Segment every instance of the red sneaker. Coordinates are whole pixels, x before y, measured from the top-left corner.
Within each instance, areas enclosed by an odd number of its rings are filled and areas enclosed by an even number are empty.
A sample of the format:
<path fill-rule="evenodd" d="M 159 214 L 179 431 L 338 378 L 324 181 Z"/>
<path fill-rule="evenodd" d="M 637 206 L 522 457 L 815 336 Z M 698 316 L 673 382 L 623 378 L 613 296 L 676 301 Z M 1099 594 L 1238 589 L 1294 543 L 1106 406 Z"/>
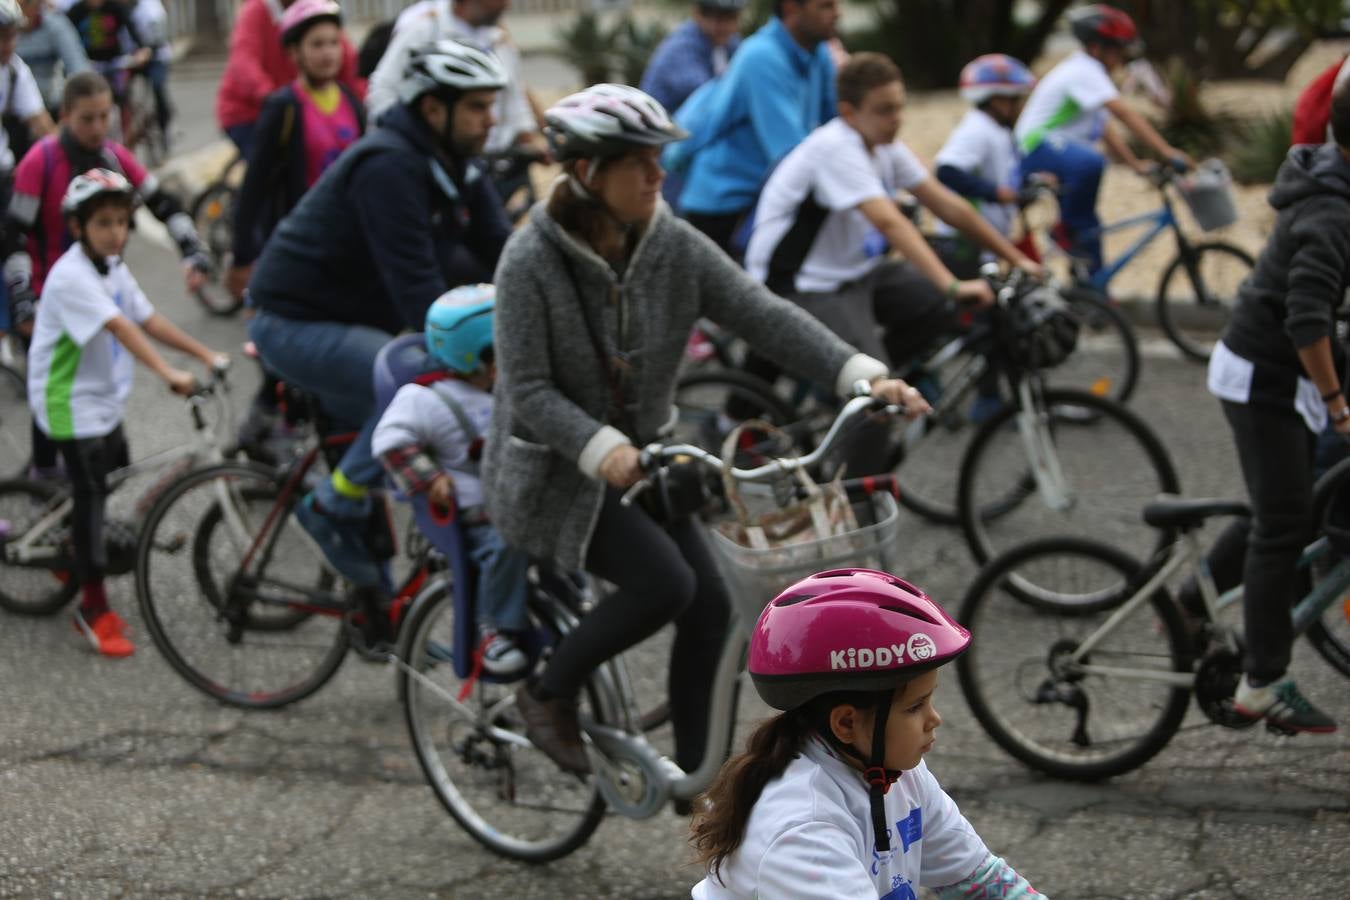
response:
<path fill-rule="evenodd" d="M 134 654 L 135 648 L 125 635 L 127 626 L 124 620 L 113 611 L 107 610 L 97 615 L 92 622 L 86 621 L 84 610 L 77 609 L 72 620 L 74 626 L 90 643 L 94 651 L 104 656 L 116 658 L 126 657 Z"/>

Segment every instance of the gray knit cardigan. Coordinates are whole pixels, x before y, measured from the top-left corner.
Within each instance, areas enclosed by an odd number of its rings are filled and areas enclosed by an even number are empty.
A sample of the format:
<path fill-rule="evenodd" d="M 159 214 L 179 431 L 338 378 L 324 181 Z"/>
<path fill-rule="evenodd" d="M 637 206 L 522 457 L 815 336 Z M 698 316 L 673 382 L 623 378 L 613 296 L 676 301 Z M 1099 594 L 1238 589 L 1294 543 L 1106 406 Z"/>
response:
<path fill-rule="evenodd" d="M 506 541 L 539 559 L 552 559 L 565 568 L 581 568 L 605 492 L 598 468 L 608 453 L 620 444 L 649 442 L 670 419 L 676 383 L 689 332 L 701 316 L 724 326 L 787 369 L 844 392 L 856 379 L 882 376 L 887 368 L 875 359 L 857 353 L 813 317 L 746 275 L 712 242 L 660 204 L 620 279 L 605 261 L 551 220 L 542 201 L 507 243 L 496 271 L 495 356 L 498 368 L 494 415 L 485 453 L 484 486 L 489 515 Z M 583 303 L 607 354 L 625 349 L 634 381 L 628 395 L 636 400 L 630 435 L 605 422 L 613 397 L 582 313 Z M 620 341 L 620 322 L 627 336 Z"/>

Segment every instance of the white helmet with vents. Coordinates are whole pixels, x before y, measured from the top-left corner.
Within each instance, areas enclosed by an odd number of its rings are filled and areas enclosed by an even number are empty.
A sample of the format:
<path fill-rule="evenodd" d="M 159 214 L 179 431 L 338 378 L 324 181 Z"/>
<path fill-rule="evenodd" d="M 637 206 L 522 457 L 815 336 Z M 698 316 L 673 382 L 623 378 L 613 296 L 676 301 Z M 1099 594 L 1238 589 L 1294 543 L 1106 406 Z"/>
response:
<path fill-rule="evenodd" d="M 495 54 L 459 40 L 445 39 L 413 49 L 409 56 L 399 87 L 399 98 L 405 104 L 410 104 L 425 94 L 447 92 L 458 94 L 478 90 L 499 90 L 504 88 L 509 80 L 507 70 Z"/>
<path fill-rule="evenodd" d="M 17 0 L 0 0 L 0 27 L 5 29 L 18 27 L 26 19 Z"/>
<path fill-rule="evenodd" d="M 84 205 L 96 197 L 106 194 L 113 194 L 132 198 L 134 189 L 127 178 L 121 174 L 107 169 L 95 168 L 78 175 L 71 180 L 63 197 L 61 207 L 63 215 L 76 215 Z"/>
<path fill-rule="evenodd" d="M 626 85 L 598 84 L 565 98 L 547 110 L 545 132 L 555 158 L 561 162 L 581 158 L 602 158 L 619 154 L 641 147 L 659 146 L 686 138 L 689 134 L 673 120 L 661 104 L 643 91 Z"/>

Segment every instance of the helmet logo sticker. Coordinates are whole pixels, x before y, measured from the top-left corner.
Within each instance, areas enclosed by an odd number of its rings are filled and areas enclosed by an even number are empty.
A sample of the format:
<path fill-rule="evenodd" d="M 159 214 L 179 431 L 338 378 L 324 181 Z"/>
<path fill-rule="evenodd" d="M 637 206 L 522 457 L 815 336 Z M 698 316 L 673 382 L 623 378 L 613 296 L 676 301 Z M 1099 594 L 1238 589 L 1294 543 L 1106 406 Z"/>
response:
<path fill-rule="evenodd" d="M 897 645 L 891 645 L 874 648 L 849 648 L 845 650 L 830 651 L 831 670 L 846 669 L 869 668 L 876 666 L 888 666 L 894 663 L 903 663 L 906 647 Z"/>
<path fill-rule="evenodd" d="M 937 653 L 936 644 L 931 637 L 926 634 L 920 632 L 911 635 L 906 644 L 906 648 L 912 660 L 916 662 L 921 662 L 933 658 Z"/>

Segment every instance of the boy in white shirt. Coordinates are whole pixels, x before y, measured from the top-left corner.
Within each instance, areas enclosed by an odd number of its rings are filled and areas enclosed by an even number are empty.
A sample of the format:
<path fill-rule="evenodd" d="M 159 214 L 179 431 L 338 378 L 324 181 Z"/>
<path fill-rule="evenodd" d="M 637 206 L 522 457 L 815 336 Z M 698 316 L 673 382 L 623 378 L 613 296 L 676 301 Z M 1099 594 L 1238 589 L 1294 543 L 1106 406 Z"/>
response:
<path fill-rule="evenodd" d="M 942 720 L 932 700 L 939 669 L 968 647 L 972 636 L 920 590 L 887 572 L 842 568 L 817 574 L 787 588 L 764 608 L 753 632 L 747 665 L 760 698 L 782 713 L 760 724 L 747 741 L 745 752 L 727 762 L 698 806 L 691 843 L 709 875 L 692 889 L 694 900 L 752 898 L 916 900 L 920 886 L 934 889 L 939 898 L 997 897 L 1012 900 L 1041 896 L 1006 861 L 992 854 L 924 763 Z"/>
<path fill-rule="evenodd" d="M 1170 145 L 1151 124 L 1122 98 L 1109 74 L 1126 62 L 1130 47 L 1137 42 L 1137 29 L 1132 19 L 1123 11 L 1103 4 L 1092 4 L 1075 13 L 1071 22 L 1073 34 L 1083 47 L 1058 64 L 1035 86 L 1018 120 L 1015 132 L 1026 170 L 1051 172 L 1059 178 L 1061 221 L 1075 245 L 1074 252 L 1087 260 L 1090 273 L 1102 268 L 1101 236 L 1092 233 L 1100 224 L 1095 207 L 1105 159 L 1095 145 L 1101 138 L 1115 156 L 1142 175 L 1150 166 L 1135 155 L 1124 138 L 1108 125 L 1108 113 L 1119 121 L 1145 145 L 1163 159 L 1183 170 L 1194 165 L 1188 154 Z"/>
<path fill-rule="evenodd" d="M 197 385 L 191 373 L 169 366 L 145 336 L 195 357 L 208 367 L 222 367 L 228 361 L 157 314 L 120 257 L 127 241 L 134 189 L 124 176 L 106 169 L 92 169 L 71 180 L 61 206 L 76 242 L 52 266 L 37 313 L 28 360 L 28 397 L 35 424 L 59 449 L 72 485 L 72 539 L 82 600 L 73 622 L 98 654 L 121 658 L 134 652 L 123 620 L 109 608 L 103 581 L 106 564 L 103 529 L 108 473 L 130 462 L 121 423 L 134 372 L 133 357 L 164 379 L 174 392 L 187 396 Z"/>
<path fill-rule="evenodd" d="M 969 201 L 997 231 L 1007 237 L 1011 234 L 1022 175 L 1021 158 L 1011 130 L 1035 81 L 1033 74 L 1019 61 L 1003 54 L 986 54 L 966 64 L 960 75 L 960 90 L 963 98 L 972 104 L 935 157 L 936 177 L 944 185 Z M 972 277 L 981 261 L 981 251 L 944 222 L 936 226 L 940 239 L 934 244 L 944 262 L 961 277 Z"/>
<path fill-rule="evenodd" d="M 439 297 L 427 311 L 425 331 L 429 355 L 441 368 L 400 388 L 381 417 L 372 436 L 372 449 L 401 490 L 410 496 L 424 494 L 434 516 L 453 510 L 460 522 L 465 545 L 477 571 L 476 609 L 481 637 L 479 647 L 484 671 L 499 677 L 523 676 L 529 661 L 514 637 L 527 628 L 528 555 L 507 546 L 485 516 L 479 470 L 484 436 L 488 433 L 493 409 L 492 389 L 496 372 L 492 356 L 495 290 L 491 284 L 460 286 Z"/>

